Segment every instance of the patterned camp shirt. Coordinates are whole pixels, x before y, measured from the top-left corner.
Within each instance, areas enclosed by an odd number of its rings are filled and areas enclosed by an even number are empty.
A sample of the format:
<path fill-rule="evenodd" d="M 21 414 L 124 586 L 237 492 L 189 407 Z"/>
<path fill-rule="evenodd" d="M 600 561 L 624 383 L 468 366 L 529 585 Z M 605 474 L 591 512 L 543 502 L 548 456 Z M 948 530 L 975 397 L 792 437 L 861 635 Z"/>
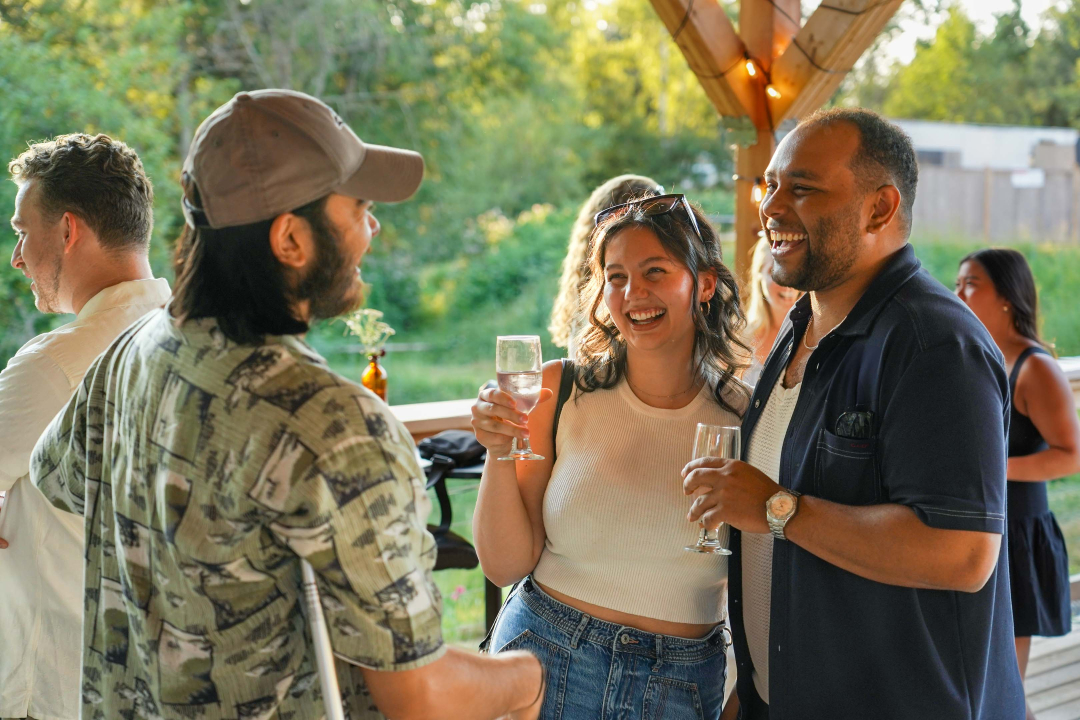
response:
<path fill-rule="evenodd" d="M 374 394 L 332 372 L 320 356 L 296 336 L 273 337 L 258 347 L 228 342 L 213 320 L 188 321 L 178 329 L 165 308 L 150 314 L 126 331 L 90 368 L 80 389 L 39 440 L 32 459 L 31 478 L 57 508 L 86 516 L 86 557 L 82 689 L 82 720 L 146 719 L 243 719 L 318 720 L 324 711 L 303 602 L 299 557 L 308 559 L 317 572 L 346 709 L 353 720 L 380 719 L 357 666 L 387 671 L 414 669 L 442 657 L 441 599 L 431 577 L 436 545 L 424 525 L 430 507 L 411 436 Z"/>

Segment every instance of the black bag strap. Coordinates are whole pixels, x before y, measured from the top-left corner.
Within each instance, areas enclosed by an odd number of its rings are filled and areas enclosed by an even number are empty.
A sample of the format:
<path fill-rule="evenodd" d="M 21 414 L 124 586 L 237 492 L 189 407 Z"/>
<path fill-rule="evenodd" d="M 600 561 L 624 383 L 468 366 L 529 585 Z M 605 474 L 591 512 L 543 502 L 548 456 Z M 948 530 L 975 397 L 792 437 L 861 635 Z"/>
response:
<path fill-rule="evenodd" d="M 440 508 L 440 524 L 433 530 L 433 534 L 444 534 L 449 530 L 452 523 L 452 509 L 445 481 L 447 476 L 458 464 L 450 457 L 436 453 L 431 456 L 431 465 L 427 473 L 426 490 L 434 489 Z"/>
<path fill-rule="evenodd" d="M 553 460 L 555 456 L 555 450 L 560 417 L 563 407 L 572 394 L 574 388 L 576 376 L 576 370 L 574 361 L 567 358 L 562 358 L 562 371 L 556 405 L 553 419 L 552 436 L 553 443 L 552 448 Z"/>

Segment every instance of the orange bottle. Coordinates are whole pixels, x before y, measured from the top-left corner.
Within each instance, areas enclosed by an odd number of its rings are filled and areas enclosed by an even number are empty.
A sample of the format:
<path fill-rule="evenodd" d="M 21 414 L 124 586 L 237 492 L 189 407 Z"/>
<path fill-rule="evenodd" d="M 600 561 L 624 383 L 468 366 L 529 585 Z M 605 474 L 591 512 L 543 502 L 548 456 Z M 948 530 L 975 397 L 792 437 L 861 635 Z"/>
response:
<path fill-rule="evenodd" d="M 387 373 L 384 367 L 379 364 L 378 359 L 386 354 L 384 349 L 378 353 L 371 354 L 369 363 L 362 374 L 361 381 L 362 385 L 373 392 L 381 399 L 387 403 Z"/>

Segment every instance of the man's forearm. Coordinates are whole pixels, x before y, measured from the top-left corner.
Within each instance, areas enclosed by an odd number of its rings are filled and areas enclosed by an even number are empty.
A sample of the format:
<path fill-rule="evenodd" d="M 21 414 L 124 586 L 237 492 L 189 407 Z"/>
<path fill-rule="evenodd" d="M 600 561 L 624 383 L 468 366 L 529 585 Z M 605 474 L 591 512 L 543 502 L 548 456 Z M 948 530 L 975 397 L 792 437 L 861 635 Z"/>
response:
<path fill-rule="evenodd" d="M 877 582 L 915 588 L 968 591 L 978 591 L 996 567 L 1001 536 L 990 533 L 932 528 L 924 524 L 911 508 L 896 504 L 865 506 L 847 506 L 808 496 L 800 497 L 798 512 L 785 529 L 786 538 L 809 552 L 834 565 L 860 576 Z"/>
<path fill-rule="evenodd" d="M 373 698 L 382 713 L 397 720 L 493 720 L 528 707 L 538 699 L 542 685 L 542 671 L 539 661 L 527 652 L 509 652 L 492 655 L 472 653 L 451 648 L 437 661 L 420 669 L 398 672 L 363 671 Z"/>

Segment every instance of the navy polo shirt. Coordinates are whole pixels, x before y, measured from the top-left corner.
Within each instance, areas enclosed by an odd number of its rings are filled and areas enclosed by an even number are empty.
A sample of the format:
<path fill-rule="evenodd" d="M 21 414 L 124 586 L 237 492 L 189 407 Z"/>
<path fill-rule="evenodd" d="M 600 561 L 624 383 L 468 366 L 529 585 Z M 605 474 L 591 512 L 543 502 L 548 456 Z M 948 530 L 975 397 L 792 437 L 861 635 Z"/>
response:
<path fill-rule="evenodd" d="M 1008 382 L 999 350 L 975 315 L 921 267 L 910 244 L 897 252 L 839 327 L 824 338 L 808 360 L 799 398 L 783 443 L 778 483 L 801 493 L 848 505 L 901 504 L 912 508 L 923 523 L 936 528 L 1005 533 L 1006 443 L 1009 414 Z M 1022 720 L 1025 714 L 1022 688 L 1015 656 L 1005 537 L 995 572 L 977 593 L 905 588 L 868 580 L 828 563 L 788 541 L 774 540 L 769 648 L 769 705 L 767 709 L 755 691 L 742 617 L 742 595 L 740 533 L 732 531 L 730 566 L 730 613 L 738 666 L 738 691 L 745 718 L 779 720 L 847 719 Z M 744 457 L 772 389 L 784 373 L 811 315 L 808 295 L 795 305 L 779 334 L 744 418 Z M 840 417 L 857 412 L 861 430 Z"/>

